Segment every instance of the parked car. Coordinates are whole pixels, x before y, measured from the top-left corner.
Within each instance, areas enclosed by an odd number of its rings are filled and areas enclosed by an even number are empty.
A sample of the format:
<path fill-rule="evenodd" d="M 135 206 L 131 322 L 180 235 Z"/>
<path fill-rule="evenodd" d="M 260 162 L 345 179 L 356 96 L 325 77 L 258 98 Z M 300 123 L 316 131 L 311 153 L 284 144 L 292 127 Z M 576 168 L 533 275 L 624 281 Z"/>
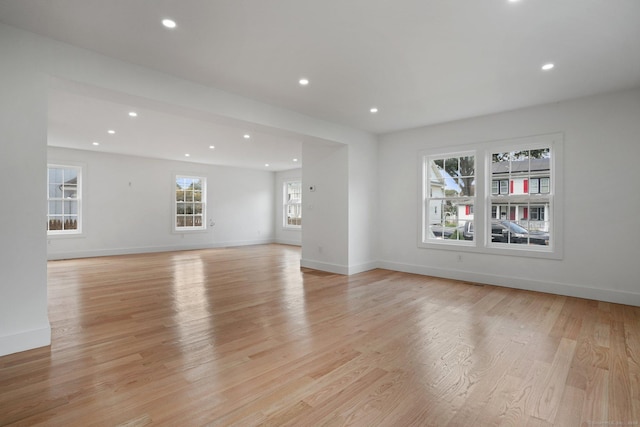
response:
<path fill-rule="evenodd" d="M 491 224 L 491 238 L 492 242 L 512 243 L 521 244 L 528 244 L 549 245 L 549 233 L 540 231 L 530 231 L 513 222 L 505 220 L 494 220 Z M 463 231 L 463 235 L 466 240 L 472 240 L 474 235 L 473 221 L 466 221 Z"/>

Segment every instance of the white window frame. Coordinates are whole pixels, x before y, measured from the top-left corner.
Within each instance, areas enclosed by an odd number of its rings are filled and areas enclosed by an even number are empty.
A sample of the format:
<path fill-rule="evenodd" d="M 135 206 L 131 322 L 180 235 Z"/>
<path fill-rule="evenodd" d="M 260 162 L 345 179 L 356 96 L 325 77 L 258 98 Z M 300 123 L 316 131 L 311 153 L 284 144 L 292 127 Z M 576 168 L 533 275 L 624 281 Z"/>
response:
<path fill-rule="evenodd" d="M 197 232 L 207 231 L 207 179 L 204 175 L 184 174 L 174 174 L 172 184 L 172 217 L 172 229 L 174 233 Z M 198 226 L 178 226 L 178 217 L 182 215 L 188 215 L 179 213 L 179 203 L 181 203 L 177 198 L 176 192 L 179 179 L 198 179 L 201 183 L 201 198 L 200 202 L 202 205 L 202 223 Z M 184 203 L 188 203 L 188 201 L 181 201 Z M 191 216 L 196 216 L 192 212 Z"/>
<path fill-rule="evenodd" d="M 564 186 L 562 169 L 563 161 L 563 141 L 564 137 L 562 133 L 555 133 L 512 139 L 486 142 L 470 145 L 425 150 L 418 152 L 418 164 L 420 181 L 419 190 L 417 246 L 422 248 L 512 256 L 551 259 L 562 259 L 564 246 L 563 235 L 563 222 L 564 218 L 563 203 L 564 198 L 563 191 Z M 550 206 L 547 215 L 550 222 L 550 246 L 502 244 L 491 242 L 491 232 L 490 228 L 492 212 L 492 191 L 491 154 L 495 152 L 529 150 L 545 147 L 551 148 L 549 187 Z M 473 244 L 461 244 L 457 241 L 440 240 L 436 242 L 424 238 L 427 210 L 425 194 L 426 175 L 425 158 L 442 156 L 475 151 L 476 161 L 475 177 L 476 181 L 476 200 L 474 208 L 474 237 Z"/>
<path fill-rule="evenodd" d="M 424 151 L 420 153 L 419 160 L 419 164 L 421 180 L 420 189 L 420 202 L 419 225 L 420 235 L 418 239 L 418 246 L 425 248 L 469 248 L 477 246 L 477 239 L 470 240 L 458 239 L 449 239 L 439 238 L 432 232 L 429 220 L 431 201 L 446 200 L 472 201 L 470 203 L 466 203 L 474 206 L 473 210 L 475 213 L 478 200 L 478 184 L 477 165 L 479 159 L 475 150 L 463 149 L 465 150 L 443 150 L 430 152 Z M 446 195 L 442 197 L 434 197 L 431 195 L 430 166 L 431 161 L 445 158 L 468 157 L 474 156 L 474 169 L 475 191 L 473 196 L 450 197 Z"/>
<path fill-rule="evenodd" d="M 288 179 L 283 182 L 282 190 L 283 198 L 283 206 L 282 225 L 283 229 L 294 230 L 299 230 L 302 228 L 302 224 L 289 224 L 287 215 L 289 206 L 297 206 L 300 211 L 300 220 L 302 220 L 302 181 L 299 179 Z M 288 199 L 288 186 L 291 184 L 299 184 L 300 188 L 300 200 L 297 202 L 290 202 Z"/>
<path fill-rule="evenodd" d="M 47 235 L 50 237 L 64 237 L 62 236 L 70 237 L 83 235 L 83 213 L 82 204 L 84 167 L 79 165 L 69 164 L 63 162 L 47 163 Z M 71 169 L 75 170 L 77 175 L 76 190 L 76 197 L 70 200 L 77 202 L 77 213 L 75 214 L 77 218 L 77 225 L 76 229 L 60 230 L 49 230 L 50 217 L 54 216 L 58 216 L 60 215 L 51 214 L 49 210 L 50 202 L 55 201 L 65 201 L 64 197 L 60 198 L 50 198 L 50 190 L 49 169 Z M 61 215 L 64 217 L 64 211 Z"/>

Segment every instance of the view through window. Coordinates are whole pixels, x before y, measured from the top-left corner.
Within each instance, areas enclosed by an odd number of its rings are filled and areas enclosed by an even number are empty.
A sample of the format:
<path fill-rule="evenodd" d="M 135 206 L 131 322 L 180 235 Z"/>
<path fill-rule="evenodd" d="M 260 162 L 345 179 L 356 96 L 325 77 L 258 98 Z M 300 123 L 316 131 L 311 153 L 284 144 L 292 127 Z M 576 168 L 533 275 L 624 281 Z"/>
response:
<path fill-rule="evenodd" d="M 206 186 L 206 179 L 202 177 L 176 176 L 175 191 L 175 229 L 183 231 L 186 230 L 198 230 L 206 228 L 205 214 L 206 198 L 205 188 Z"/>
<path fill-rule="evenodd" d="M 284 207 L 283 211 L 284 215 L 283 222 L 285 228 L 301 228 L 302 212 L 302 206 L 301 202 L 302 192 L 302 185 L 301 181 L 286 181 L 283 186 Z"/>
<path fill-rule="evenodd" d="M 81 168 L 72 166 L 49 165 L 47 177 L 48 197 L 47 229 L 49 234 L 76 234 L 81 232 Z"/>

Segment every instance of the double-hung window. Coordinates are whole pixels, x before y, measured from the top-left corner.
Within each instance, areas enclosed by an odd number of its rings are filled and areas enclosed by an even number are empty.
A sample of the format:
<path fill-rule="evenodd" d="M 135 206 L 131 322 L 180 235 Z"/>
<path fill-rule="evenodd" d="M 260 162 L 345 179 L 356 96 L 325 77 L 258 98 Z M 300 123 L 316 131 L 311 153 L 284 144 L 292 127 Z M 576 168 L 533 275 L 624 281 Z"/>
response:
<path fill-rule="evenodd" d="M 475 252 L 560 259 L 562 255 L 562 240 L 559 236 L 562 229 L 562 218 L 561 205 L 555 202 L 562 195 L 562 174 L 557 171 L 561 164 L 562 150 L 562 134 L 551 134 L 496 142 L 480 143 L 451 152 L 431 150 L 420 153 L 420 162 L 422 166 L 420 236 L 418 246 L 428 248 L 449 249 Z"/>
<path fill-rule="evenodd" d="M 288 228 L 297 229 L 301 228 L 302 212 L 302 205 L 301 201 L 302 193 L 302 185 L 301 181 L 286 181 L 283 185 L 283 198 L 284 202 L 283 211 L 283 224 L 284 228 Z"/>
<path fill-rule="evenodd" d="M 463 152 L 441 155 L 423 156 L 423 171 L 422 194 L 423 204 L 422 227 L 422 243 L 437 243 L 441 242 L 461 244 L 468 244 L 468 240 L 473 240 L 473 233 L 465 233 L 464 227 L 467 222 L 473 231 L 474 214 L 476 201 L 476 158 L 474 152 Z"/>
<path fill-rule="evenodd" d="M 206 178 L 202 177 L 188 176 L 177 175 L 175 179 L 175 199 L 174 212 L 175 216 L 174 231 L 206 230 Z"/>
<path fill-rule="evenodd" d="M 82 168 L 76 166 L 54 165 L 48 165 L 47 184 L 48 190 L 48 198 L 47 229 L 49 235 L 68 234 L 80 234 L 82 230 Z"/>

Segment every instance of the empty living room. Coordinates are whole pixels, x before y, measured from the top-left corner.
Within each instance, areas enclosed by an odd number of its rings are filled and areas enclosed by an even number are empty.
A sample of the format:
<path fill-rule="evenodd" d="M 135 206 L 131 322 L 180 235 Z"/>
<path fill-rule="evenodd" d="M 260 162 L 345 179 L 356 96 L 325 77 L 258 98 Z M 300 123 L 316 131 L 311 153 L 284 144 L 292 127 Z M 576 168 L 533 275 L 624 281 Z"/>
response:
<path fill-rule="evenodd" d="M 0 175 L 3 179 L 0 243 L 0 426 L 481 426 L 640 426 L 640 227 L 635 226 L 640 200 L 634 189 L 640 173 L 640 2 L 623 0 L 396 1 L 166 1 L 0 0 Z"/>

